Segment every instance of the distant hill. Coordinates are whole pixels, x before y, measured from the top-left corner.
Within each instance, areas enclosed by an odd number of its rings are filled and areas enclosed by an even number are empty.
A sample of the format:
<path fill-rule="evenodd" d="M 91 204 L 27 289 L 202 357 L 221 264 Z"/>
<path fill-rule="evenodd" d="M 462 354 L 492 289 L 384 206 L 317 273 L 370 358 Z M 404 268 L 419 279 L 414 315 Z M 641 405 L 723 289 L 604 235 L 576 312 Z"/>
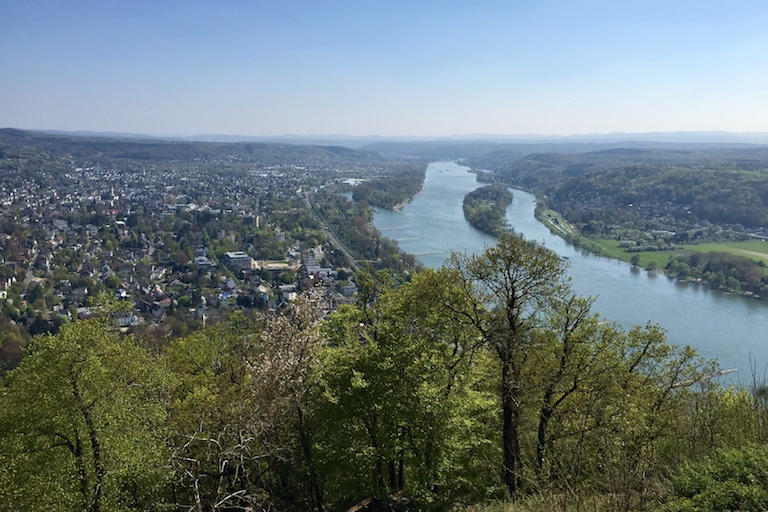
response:
<path fill-rule="evenodd" d="M 754 134 L 750 136 L 737 134 L 724 134 L 719 137 L 715 134 L 684 134 L 656 134 L 659 139 L 653 139 L 653 134 L 631 136 L 578 136 L 554 138 L 510 137 L 508 141 L 497 140 L 465 140 L 453 139 L 426 141 L 383 141 L 365 145 L 360 148 L 390 156 L 422 158 L 434 160 L 455 160 L 470 159 L 488 155 L 520 156 L 533 153 L 563 153 L 574 154 L 623 149 L 670 150 L 686 150 L 740 148 L 749 148 L 756 147 L 761 139 L 763 144 L 768 144 L 768 134 Z"/>
<path fill-rule="evenodd" d="M 453 148 L 462 153 L 462 148 L 470 152 L 466 157 L 476 155 L 479 147 L 498 145 L 530 146 L 552 145 L 549 147 L 577 147 L 581 145 L 611 145 L 623 147 L 655 147 L 660 144 L 768 144 L 768 132 L 737 132 L 709 131 L 624 133 L 560 135 L 526 134 L 521 135 L 473 134 L 436 137 L 414 136 L 385 136 L 375 135 L 355 136 L 340 134 L 318 135 L 300 135 L 294 134 L 272 135 L 202 134 L 193 135 L 159 136 L 131 133 L 89 131 L 24 130 L 30 132 L 66 136 L 147 140 L 225 143 L 240 143 L 257 142 L 328 146 L 343 146 L 354 148 L 381 146 L 383 153 L 398 151 L 405 154 L 424 150 L 428 147 Z M 594 147 L 588 151 L 602 148 Z M 537 151 L 533 149 L 524 152 Z"/>
<path fill-rule="evenodd" d="M 136 139 L 128 137 L 92 136 L 29 131 L 7 128 L 0 130 L 0 149 L 12 147 L 27 147 L 59 154 L 68 154 L 78 158 L 100 158 L 146 160 L 179 160 L 202 159 L 217 157 L 228 157 L 244 161 L 258 161 L 265 164 L 292 161 L 300 162 L 309 160 L 332 161 L 336 160 L 370 162 L 382 161 L 382 156 L 374 152 L 357 150 L 342 146 L 321 146 L 255 142 L 228 143 L 170 140 L 151 138 Z"/>
<path fill-rule="evenodd" d="M 768 144 L 768 133 L 689 132 L 592 134 L 567 136 L 527 135 L 473 135 L 431 138 L 427 137 L 404 137 L 321 135 L 304 136 L 298 135 L 270 136 L 202 135 L 172 138 L 164 138 L 128 133 L 79 131 L 75 132 L 22 130 L 8 128 L 0 130 L 0 144 L 23 145 L 58 152 L 63 151 L 76 156 L 98 156 L 146 160 L 151 159 L 175 159 L 206 158 L 215 155 L 223 155 L 266 162 L 273 161 L 279 152 L 281 160 L 288 158 L 332 159 L 339 158 L 367 161 L 388 157 L 434 160 L 458 160 L 471 159 L 476 167 L 483 158 L 489 164 L 482 168 L 498 170 L 523 155 L 548 153 L 559 154 L 578 154 L 612 150 L 638 149 L 676 151 L 683 150 L 751 148 Z"/>
<path fill-rule="evenodd" d="M 572 223 L 600 222 L 605 236 L 611 235 L 609 227 L 621 225 L 626 228 L 645 229 L 652 217 L 657 219 L 658 230 L 681 231 L 700 220 L 742 231 L 747 228 L 756 234 L 768 227 L 768 145 L 713 144 L 667 144 L 656 148 L 617 148 L 578 153 L 541 152 L 518 156 L 502 152 L 491 153 L 466 160 L 467 165 L 480 172 L 480 179 L 522 188 L 547 198 L 548 206 L 560 212 Z"/>

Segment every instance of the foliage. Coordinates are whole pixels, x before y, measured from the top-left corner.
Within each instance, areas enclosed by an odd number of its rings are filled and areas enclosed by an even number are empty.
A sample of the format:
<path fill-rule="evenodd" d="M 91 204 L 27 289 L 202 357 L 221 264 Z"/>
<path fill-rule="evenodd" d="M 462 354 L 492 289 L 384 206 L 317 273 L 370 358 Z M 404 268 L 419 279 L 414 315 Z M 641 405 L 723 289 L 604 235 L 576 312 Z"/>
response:
<path fill-rule="evenodd" d="M 509 233 L 479 255 L 454 255 L 446 267 L 418 272 L 402 283 L 385 272 L 357 274 L 358 302 L 328 313 L 305 296 L 286 309 L 249 318 L 242 313 L 146 350 L 133 337 L 117 334 L 103 319 L 65 323 L 57 333 L 35 337 L 21 365 L 11 371 L 0 396 L 0 510 L 346 510 L 355 508 L 438 510 L 465 509 L 490 500 L 515 499 L 498 510 L 648 510 L 668 501 L 663 510 L 759 509 L 764 506 L 768 414 L 764 387 L 721 389 L 710 380 L 719 373 L 716 364 L 699 359 L 693 349 L 668 345 L 664 331 L 654 324 L 623 330 L 592 313 L 592 299 L 574 295 L 565 274 L 566 262 L 538 244 Z"/>
<path fill-rule="evenodd" d="M 687 278 L 694 275 L 708 282 L 711 287 L 717 289 L 725 289 L 736 292 L 745 291 L 759 296 L 768 297 L 768 276 L 765 275 L 764 268 L 753 260 L 744 256 L 720 252 L 701 253 L 695 252 L 687 255 L 676 256 L 670 260 L 666 267 L 667 273 L 683 278 Z"/>
<path fill-rule="evenodd" d="M 672 480 L 673 490 L 677 498 L 665 505 L 661 510 L 680 512 L 693 511 L 702 512 L 734 510 L 751 511 L 760 511 L 768 509 L 768 445 L 748 445 L 738 449 L 720 450 L 703 462 L 694 464 L 684 464 Z"/>
<path fill-rule="evenodd" d="M 509 230 L 505 220 L 506 210 L 513 199 L 512 192 L 506 187 L 490 185 L 485 185 L 465 195 L 463 202 L 463 209 L 466 220 L 475 228 L 485 233 L 495 236 L 499 236 Z"/>
<path fill-rule="evenodd" d="M 232 319 L 175 341 L 166 352 L 169 363 L 181 380 L 171 411 L 173 457 L 179 497 L 184 506 L 197 510 L 254 506 L 266 507 L 293 501 L 313 503 L 315 487 L 310 483 L 309 488 L 297 487 L 293 480 L 306 466 L 311 476 L 311 459 L 305 451 L 305 435 L 306 397 L 311 391 L 308 373 L 314 360 L 317 343 L 314 333 L 314 319 L 307 303 L 299 302 L 290 315 L 268 319 L 263 327 L 250 322 L 242 314 L 233 315 Z"/>
<path fill-rule="evenodd" d="M 352 193 L 353 200 L 357 202 L 364 201 L 373 206 L 390 209 L 399 207 L 420 192 L 425 178 L 426 167 L 418 167 L 409 167 L 393 172 L 393 176 L 372 179 L 355 186 Z"/>
<path fill-rule="evenodd" d="M 91 320 L 63 326 L 59 333 L 36 338 L 22 364 L 9 374 L 7 391 L 0 402 L 0 457 L 0 490 L 2 506 L 9 510 L 158 510 L 158 499 L 169 490 L 170 464 L 165 442 L 167 411 L 167 393 L 171 379 L 160 363 L 130 338 L 119 338 L 102 320 Z"/>
<path fill-rule="evenodd" d="M 482 357 L 472 362 L 471 352 L 472 336 L 463 326 L 448 322 L 441 301 L 457 292 L 441 272 L 426 270 L 398 289 L 394 289 L 387 278 L 377 283 L 370 279 L 359 307 L 343 308 L 328 319 L 325 330 L 330 343 L 324 354 L 321 379 L 325 400 L 322 450 L 318 454 L 330 501 L 357 501 L 369 495 L 385 503 L 393 493 L 403 493 L 424 502 L 444 506 L 471 496 L 482 497 L 494 486 L 487 480 L 498 447 L 487 439 L 494 426 L 494 398 L 486 378 Z"/>

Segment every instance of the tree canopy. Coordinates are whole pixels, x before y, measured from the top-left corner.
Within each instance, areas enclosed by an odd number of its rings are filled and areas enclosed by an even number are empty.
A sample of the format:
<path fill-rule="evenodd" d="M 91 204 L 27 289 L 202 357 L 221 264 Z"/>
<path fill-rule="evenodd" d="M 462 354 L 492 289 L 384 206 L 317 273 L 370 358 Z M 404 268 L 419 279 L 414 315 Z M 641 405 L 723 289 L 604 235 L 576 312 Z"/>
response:
<path fill-rule="evenodd" d="M 400 284 L 386 272 L 357 274 L 358 300 L 326 315 L 307 297 L 294 302 L 289 309 L 248 318 L 241 313 L 203 329 L 151 346 L 115 330 L 108 318 L 70 323 L 56 334 L 37 336 L 20 365 L 11 371 L 0 395 L 0 510 L 324 510 L 457 509 L 491 500 L 525 500 L 552 495 L 576 502 L 598 495 L 606 510 L 650 509 L 668 502 L 667 510 L 695 510 L 704 503 L 764 503 L 758 487 L 743 484 L 732 460 L 763 460 L 762 445 L 768 438 L 768 410 L 761 387 L 723 389 L 712 383 L 717 365 L 700 359 L 692 348 L 669 346 L 662 328 L 651 324 L 626 330 L 602 321 L 591 309 L 592 299 L 574 295 L 565 273 L 567 263 L 546 248 L 509 233 L 479 255 L 454 255 L 444 268 L 423 270 Z"/>

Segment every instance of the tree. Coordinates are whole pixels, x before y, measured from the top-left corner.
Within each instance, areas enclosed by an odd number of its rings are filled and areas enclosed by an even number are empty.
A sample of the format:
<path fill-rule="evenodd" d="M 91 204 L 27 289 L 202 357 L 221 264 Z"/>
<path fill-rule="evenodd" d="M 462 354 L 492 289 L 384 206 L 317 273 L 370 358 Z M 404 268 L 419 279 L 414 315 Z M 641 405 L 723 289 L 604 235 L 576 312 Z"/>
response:
<path fill-rule="evenodd" d="M 576 479 L 590 479 L 594 485 L 605 484 L 610 491 L 628 497 L 646 484 L 650 469 L 657 462 L 658 442 L 680 410 L 679 401 L 689 388 L 711 377 L 716 368 L 699 359 L 691 347 L 671 347 L 660 327 L 650 325 L 625 332 L 591 314 L 592 299 L 579 297 L 571 291 L 565 263 L 549 249 L 514 235 L 507 235 L 481 254 L 471 256 L 453 255 L 448 264 L 458 291 L 444 299 L 444 307 L 452 311 L 451 320 L 473 327 L 483 347 L 494 354 L 499 364 L 503 454 L 502 473 L 507 490 L 512 497 L 537 485 L 541 490 L 552 484 L 570 487 Z M 605 481 L 607 460 L 615 474 Z M 636 478 L 637 468 L 642 468 L 642 478 Z"/>
<path fill-rule="evenodd" d="M 700 511 L 704 512 L 728 510 L 761 511 L 768 507 L 768 447 L 761 445 L 748 445 L 737 449 L 719 450 L 703 462 L 684 465 L 672 479 L 674 493 L 676 498 L 664 506 L 661 510 L 672 512 Z"/>
<path fill-rule="evenodd" d="M 191 510 L 214 510 L 219 506 L 231 505 L 235 500 L 248 500 L 253 489 L 258 488 L 260 476 L 258 459 L 264 453 L 254 451 L 251 440 L 270 423 L 264 420 L 264 407 L 249 407 L 247 391 L 245 387 L 250 336 L 258 336 L 258 328 L 239 313 L 226 322 L 222 322 L 172 341 L 165 354 L 169 366 L 177 377 L 179 384 L 174 390 L 170 412 L 172 456 L 179 502 Z"/>
<path fill-rule="evenodd" d="M 360 501 L 368 497 L 378 504 L 385 504 L 397 496 L 448 506 L 468 497 L 481 498 L 493 490 L 495 479 L 487 479 L 499 454 L 498 443 L 491 442 L 496 426 L 495 380 L 487 371 L 491 361 L 475 350 L 478 337 L 468 325 L 451 320 L 452 312 L 444 307 L 446 300 L 457 306 L 456 312 L 468 309 L 457 302 L 461 296 L 450 270 L 423 270 L 412 281 L 396 288 L 385 275 L 358 275 L 360 304 L 343 308 L 327 318 L 323 330 L 328 340 L 320 367 L 321 396 L 325 398 L 316 417 L 320 419 L 318 461 L 330 502 Z"/>
<path fill-rule="evenodd" d="M 35 338 L 21 365 L 9 374 L 7 392 L 0 400 L 0 495 L 4 507 L 17 510 L 86 510 L 90 512 L 105 510 L 155 510 L 163 500 L 169 473 L 168 455 L 165 448 L 165 398 L 169 379 L 156 359 L 140 347 L 130 337 L 122 338 L 108 328 L 107 320 L 97 319 L 63 325 L 57 335 L 47 335 Z"/>
<path fill-rule="evenodd" d="M 173 341 L 167 351 L 167 360 L 180 379 L 172 409 L 174 460 L 179 495 L 186 508 L 196 511 L 256 507 L 266 509 L 290 502 L 300 509 L 322 510 L 322 491 L 315 469 L 312 432 L 313 398 L 312 372 L 317 360 L 319 345 L 315 327 L 317 310 L 305 300 L 298 299 L 286 314 L 267 318 L 258 323 L 250 321 L 238 311 L 230 319 Z"/>
<path fill-rule="evenodd" d="M 500 363 L 501 387 L 503 458 L 503 477 L 509 493 L 514 496 L 520 489 L 523 482 L 523 457 L 521 441 L 521 431 L 524 411 L 522 403 L 526 385 L 525 376 L 532 351 L 536 350 L 536 331 L 542 326 L 547 313 L 555 309 L 557 301 L 568 294 L 568 281 L 565 274 L 566 264 L 552 251 L 534 242 L 527 241 L 519 235 L 501 235 L 497 245 L 489 247 L 481 254 L 469 256 L 454 254 L 449 261 L 448 267 L 454 269 L 465 298 L 471 305 L 466 318 L 478 332 L 486 346 L 494 351 Z"/>
<path fill-rule="evenodd" d="M 280 474 L 288 476 L 280 487 L 289 491 L 284 498 L 301 503 L 302 507 L 322 512 L 324 499 L 323 490 L 317 469 L 314 439 L 319 388 L 316 378 L 318 361 L 323 344 L 318 334 L 318 307 L 304 295 L 294 301 L 286 314 L 269 318 L 260 339 L 260 355 L 249 364 L 251 379 L 262 394 L 271 398 L 277 410 L 282 412 L 283 421 L 278 424 L 282 428 L 280 438 L 288 452 L 279 457 Z"/>

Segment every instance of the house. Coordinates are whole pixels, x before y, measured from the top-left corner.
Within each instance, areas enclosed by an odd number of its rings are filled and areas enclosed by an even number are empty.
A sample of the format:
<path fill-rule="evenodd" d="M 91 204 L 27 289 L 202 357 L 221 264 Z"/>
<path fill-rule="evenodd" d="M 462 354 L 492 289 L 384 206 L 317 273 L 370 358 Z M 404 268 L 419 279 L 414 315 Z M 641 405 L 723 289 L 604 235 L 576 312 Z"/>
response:
<path fill-rule="evenodd" d="M 197 266 L 205 268 L 209 268 L 215 266 L 213 262 L 208 258 L 205 256 L 199 256 L 195 257 L 194 262 Z"/>
<path fill-rule="evenodd" d="M 88 295 L 88 287 L 78 287 L 72 291 L 70 296 L 70 300 L 75 303 L 79 303 L 83 302 Z"/>
<path fill-rule="evenodd" d="M 280 294 L 283 300 L 290 301 L 295 300 L 297 294 L 296 291 L 296 284 L 285 284 L 279 286 Z"/>
<path fill-rule="evenodd" d="M 253 260 L 248 254 L 242 251 L 232 251 L 230 252 L 226 252 L 223 259 L 224 263 L 231 268 L 238 270 L 251 270 L 253 265 Z"/>
<path fill-rule="evenodd" d="M 123 311 L 118 313 L 116 317 L 116 322 L 118 326 L 122 328 L 127 327 L 139 325 L 141 322 L 141 318 L 134 312 Z"/>
<path fill-rule="evenodd" d="M 343 296 L 350 297 L 357 293 L 357 288 L 355 284 L 349 284 L 340 287 L 340 292 Z"/>
<path fill-rule="evenodd" d="M 150 275 L 150 280 L 162 280 L 164 277 L 167 271 L 167 269 L 163 268 L 156 268 L 158 269 L 153 269 L 153 270 Z"/>

